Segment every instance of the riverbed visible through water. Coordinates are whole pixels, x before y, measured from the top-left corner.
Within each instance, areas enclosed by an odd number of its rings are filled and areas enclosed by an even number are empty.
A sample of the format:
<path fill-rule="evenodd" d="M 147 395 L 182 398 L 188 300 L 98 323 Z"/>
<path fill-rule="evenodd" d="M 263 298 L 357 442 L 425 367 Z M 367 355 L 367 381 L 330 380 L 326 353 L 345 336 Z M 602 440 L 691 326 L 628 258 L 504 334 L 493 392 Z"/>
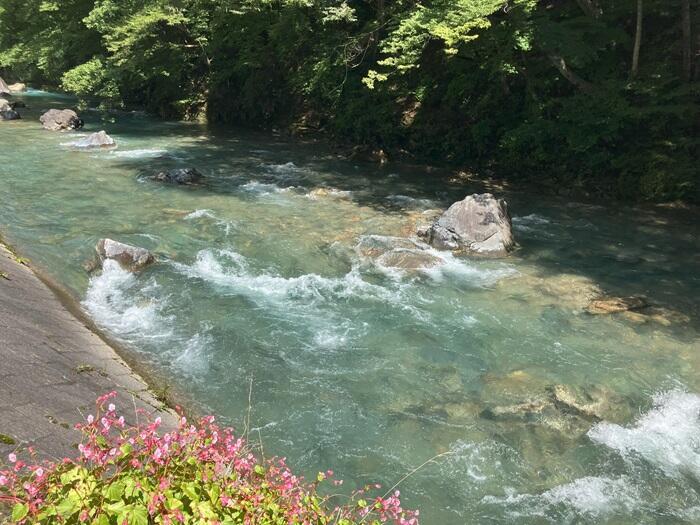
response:
<path fill-rule="evenodd" d="M 460 181 L 422 171 L 343 160 L 320 146 L 297 144 L 264 134 L 209 130 L 205 125 L 162 122 L 138 113 L 83 112 L 87 127 L 73 134 L 43 131 L 37 117 L 47 108 L 71 106 L 73 99 L 36 91 L 20 96 L 27 104 L 22 121 L 0 122 L 0 229 L 7 240 L 74 295 L 95 323 L 196 401 L 198 407 L 241 430 L 252 384 L 251 426 L 268 454 L 286 456 L 292 468 L 313 478 L 319 470 L 333 469 L 347 491 L 372 481 L 389 487 L 431 457 L 445 453 L 400 484 L 405 507 L 421 509 L 422 524 L 553 523 L 663 524 L 700 523 L 700 230 L 693 216 L 640 208 L 604 207 L 506 191 L 519 250 L 502 260 L 473 259 L 427 249 L 432 265 L 421 270 L 392 266 L 382 255 L 387 246 L 404 246 L 418 224 L 476 189 Z M 91 275 L 83 267 L 102 236 L 151 249 L 159 261 L 141 273 L 132 274 L 109 262 Z M 600 294 L 645 297 L 651 306 L 640 312 L 593 315 L 586 308 Z M 147 177 L 158 169 L 194 166 L 207 177 L 201 186 L 185 187 L 156 183 Z M 70 142 L 104 128 L 119 144 L 113 150 L 77 151 Z"/>

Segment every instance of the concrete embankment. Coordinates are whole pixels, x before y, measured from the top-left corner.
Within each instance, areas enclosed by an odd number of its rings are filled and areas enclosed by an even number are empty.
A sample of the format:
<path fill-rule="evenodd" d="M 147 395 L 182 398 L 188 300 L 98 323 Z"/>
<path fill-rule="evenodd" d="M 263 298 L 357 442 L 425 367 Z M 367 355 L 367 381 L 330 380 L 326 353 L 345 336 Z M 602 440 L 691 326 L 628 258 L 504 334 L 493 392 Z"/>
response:
<path fill-rule="evenodd" d="M 173 427 L 177 417 L 163 405 L 149 389 L 145 381 L 102 339 L 68 309 L 55 293 L 8 249 L 0 243 L 0 464 L 9 452 L 32 445 L 40 457 L 52 459 L 75 455 L 80 436 L 72 427 L 94 411 L 94 402 L 98 396 L 113 390 L 119 394 L 115 403 L 128 420 L 135 421 L 137 407 L 162 417 L 165 427 Z"/>

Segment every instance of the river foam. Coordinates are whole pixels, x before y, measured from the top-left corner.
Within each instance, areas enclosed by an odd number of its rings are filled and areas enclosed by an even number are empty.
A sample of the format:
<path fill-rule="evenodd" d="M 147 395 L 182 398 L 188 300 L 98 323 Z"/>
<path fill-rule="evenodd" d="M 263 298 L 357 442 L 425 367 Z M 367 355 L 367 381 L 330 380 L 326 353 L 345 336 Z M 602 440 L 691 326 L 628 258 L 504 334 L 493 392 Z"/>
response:
<path fill-rule="evenodd" d="M 160 289 L 155 280 L 151 280 L 146 286 L 140 285 L 137 276 L 124 269 L 115 261 L 105 259 L 101 273 L 91 278 L 82 305 L 97 323 L 125 339 L 138 338 L 166 338 L 172 334 L 169 319 L 161 313 L 165 299 L 160 296 Z"/>
<path fill-rule="evenodd" d="M 588 433 L 591 440 L 617 452 L 626 460 L 634 464 L 641 461 L 648 462 L 671 478 L 690 477 L 700 482 L 700 395 L 675 390 L 656 395 L 653 399 L 653 407 L 630 427 L 626 427 L 606 422 L 595 425 Z"/>
<path fill-rule="evenodd" d="M 586 434 L 596 446 L 620 456 L 626 465 L 621 469 L 614 467 L 614 460 L 590 466 L 599 473 L 578 478 L 570 482 L 555 486 L 539 494 L 519 494 L 515 490 L 506 488 L 503 496 L 486 496 L 481 500 L 483 504 L 503 506 L 512 517 L 539 516 L 551 523 L 608 520 L 647 513 L 663 507 L 666 513 L 684 521 L 699 514 L 700 496 L 697 491 L 697 483 L 700 478 L 700 395 L 674 390 L 655 395 L 650 409 L 628 427 L 606 422 L 597 423 Z"/>

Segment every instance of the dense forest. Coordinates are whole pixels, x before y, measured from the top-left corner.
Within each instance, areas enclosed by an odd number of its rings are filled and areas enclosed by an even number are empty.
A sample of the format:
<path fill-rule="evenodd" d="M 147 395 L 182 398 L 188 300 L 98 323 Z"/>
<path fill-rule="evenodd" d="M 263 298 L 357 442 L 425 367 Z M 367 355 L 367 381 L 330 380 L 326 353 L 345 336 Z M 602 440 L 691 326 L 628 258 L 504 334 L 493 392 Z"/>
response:
<path fill-rule="evenodd" d="M 66 91 L 105 107 L 141 107 L 167 118 L 207 118 L 210 122 L 324 132 L 338 142 L 420 162 L 469 167 L 515 180 L 533 180 L 558 190 L 584 189 L 598 195 L 635 200 L 698 200 L 698 88 L 700 76 L 700 2 L 694 0 L 63 0 L 0 0 L 0 72 L 6 79 Z"/>

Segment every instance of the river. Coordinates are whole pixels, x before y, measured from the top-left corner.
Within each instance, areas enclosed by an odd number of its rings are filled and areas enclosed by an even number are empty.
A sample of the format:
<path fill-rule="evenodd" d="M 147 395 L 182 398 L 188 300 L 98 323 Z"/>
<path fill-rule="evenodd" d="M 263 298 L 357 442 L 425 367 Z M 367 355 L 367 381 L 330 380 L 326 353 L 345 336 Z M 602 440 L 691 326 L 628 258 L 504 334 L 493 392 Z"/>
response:
<path fill-rule="evenodd" d="M 420 507 L 423 524 L 510 523 L 698 523 L 700 519 L 700 254 L 700 231 L 693 217 L 641 208 L 595 206 L 506 190 L 519 249 L 505 260 L 478 260 L 432 251 L 440 264 L 420 271 L 388 267 L 371 249 L 394 237 L 407 237 L 427 210 L 443 209 L 472 190 L 464 182 L 415 170 L 341 160 L 321 146 L 294 144 L 269 135 L 209 129 L 203 124 L 162 122 L 139 113 L 84 112 L 85 130 L 68 134 L 44 132 L 37 120 L 43 109 L 73 104 L 69 98 L 34 90 L 24 95 L 23 121 L 0 123 L 0 228 L 7 240 L 74 295 L 95 322 L 211 413 L 241 430 L 252 380 L 252 425 L 267 454 L 284 455 L 295 469 L 308 475 L 331 467 L 347 491 L 370 481 L 390 486 L 429 458 L 447 452 L 409 477 L 400 487 L 407 507 Z M 90 275 L 83 267 L 102 236 L 152 249 L 160 261 L 140 274 L 129 274 L 113 263 Z M 585 310 L 589 298 L 601 292 L 619 295 L 643 295 L 657 308 L 649 314 L 592 315 Z M 206 175 L 206 183 L 195 188 L 157 184 L 145 176 L 160 168 L 194 166 Z M 76 138 L 104 128 L 119 144 L 114 150 L 77 151 L 70 144 Z"/>

